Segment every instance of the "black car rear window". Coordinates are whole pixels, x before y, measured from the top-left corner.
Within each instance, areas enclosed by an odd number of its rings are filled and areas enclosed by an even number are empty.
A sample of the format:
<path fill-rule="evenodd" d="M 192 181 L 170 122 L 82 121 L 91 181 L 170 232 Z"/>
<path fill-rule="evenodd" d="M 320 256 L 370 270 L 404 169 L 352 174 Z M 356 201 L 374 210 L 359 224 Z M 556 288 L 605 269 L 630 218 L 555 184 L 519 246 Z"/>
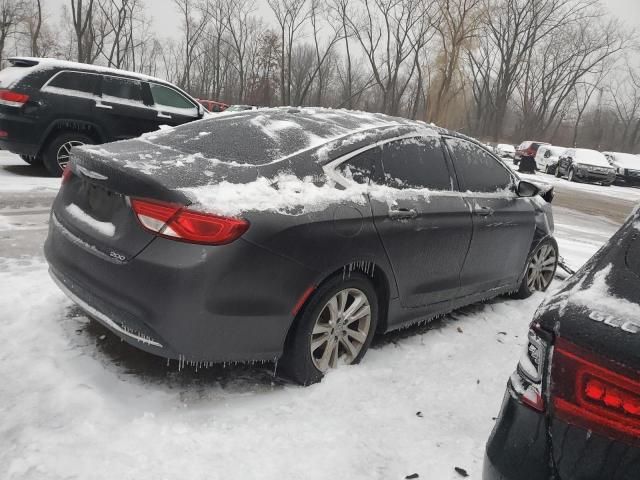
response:
<path fill-rule="evenodd" d="M 47 86 L 59 88 L 67 90 L 81 92 L 89 94 L 93 94 L 95 92 L 99 77 L 97 75 L 68 71 L 62 71 L 55 75 L 50 81 Z"/>

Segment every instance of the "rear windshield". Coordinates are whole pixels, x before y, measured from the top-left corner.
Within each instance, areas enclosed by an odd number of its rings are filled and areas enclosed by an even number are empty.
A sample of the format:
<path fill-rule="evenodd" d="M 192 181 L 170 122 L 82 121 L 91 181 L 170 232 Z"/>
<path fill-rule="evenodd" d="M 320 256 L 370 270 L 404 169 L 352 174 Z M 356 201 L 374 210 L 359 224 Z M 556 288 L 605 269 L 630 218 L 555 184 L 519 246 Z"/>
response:
<path fill-rule="evenodd" d="M 15 83 L 23 78 L 30 73 L 33 69 L 33 67 L 25 66 L 10 66 L 0 71 L 0 88 L 11 88 Z"/>
<path fill-rule="evenodd" d="M 364 113 L 361 118 L 339 112 L 305 113 L 270 112 L 265 114 L 250 111 L 231 115 L 222 114 L 205 120 L 189 123 L 173 129 L 147 135 L 145 139 L 159 145 L 168 146 L 180 151 L 191 154 L 198 154 L 225 162 L 256 165 L 265 165 L 304 150 L 324 144 L 328 140 L 341 137 L 359 129 L 376 127 L 386 122 Z"/>

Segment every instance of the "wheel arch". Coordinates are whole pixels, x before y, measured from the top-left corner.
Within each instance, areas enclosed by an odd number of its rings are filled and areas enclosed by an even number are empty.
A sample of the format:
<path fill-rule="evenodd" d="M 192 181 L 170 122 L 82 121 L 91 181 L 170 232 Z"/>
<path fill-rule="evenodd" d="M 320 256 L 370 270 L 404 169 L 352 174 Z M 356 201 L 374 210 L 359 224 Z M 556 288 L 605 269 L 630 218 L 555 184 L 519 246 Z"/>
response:
<path fill-rule="evenodd" d="M 43 135 L 43 140 L 40 145 L 37 156 L 42 154 L 52 140 L 54 138 L 61 133 L 66 132 L 77 132 L 91 137 L 99 144 L 105 142 L 107 138 L 105 132 L 98 124 L 89 121 L 70 118 L 61 118 L 63 119 L 58 119 L 51 123 Z"/>

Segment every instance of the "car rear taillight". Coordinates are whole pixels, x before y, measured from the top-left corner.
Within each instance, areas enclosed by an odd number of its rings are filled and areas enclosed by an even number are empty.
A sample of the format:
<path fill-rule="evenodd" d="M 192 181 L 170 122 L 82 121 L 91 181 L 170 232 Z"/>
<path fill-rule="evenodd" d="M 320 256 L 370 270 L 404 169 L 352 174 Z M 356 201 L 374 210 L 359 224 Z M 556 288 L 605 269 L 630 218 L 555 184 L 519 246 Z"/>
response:
<path fill-rule="evenodd" d="M 21 107 L 28 101 L 29 97 L 28 95 L 17 92 L 10 90 L 4 89 L 0 89 L 0 105 L 3 105 L 15 107 Z"/>
<path fill-rule="evenodd" d="M 554 409 L 558 418 L 591 431 L 595 431 L 610 437 L 629 440 L 637 444 L 640 434 L 640 372 L 623 371 L 617 366 L 612 367 L 611 363 L 563 339 L 559 339 L 555 350 L 552 369 L 553 390 L 552 392 Z"/>
<path fill-rule="evenodd" d="M 545 378 L 544 374 L 548 356 L 550 341 L 550 335 L 543 331 L 535 324 L 530 330 L 528 336 L 528 342 L 526 348 L 521 357 L 516 370 L 512 375 L 509 382 L 510 386 L 521 402 L 538 411 L 544 411 L 545 407 L 544 393 L 543 389 Z"/>
<path fill-rule="evenodd" d="M 221 216 L 190 210 L 180 205 L 162 202 L 139 199 L 131 199 L 131 205 L 141 225 L 147 230 L 159 236 L 186 242 L 213 245 L 221 245 L 231 243 L 245 233 L 250 226 L 246 220 Z"/>
<path fill-rule="evenodd" d="M 70 167 L 68 163 L 64 169 L 61 178 L 61 182 L 63 185 L 69 181 L 73 175 L 73 172 Z"/>

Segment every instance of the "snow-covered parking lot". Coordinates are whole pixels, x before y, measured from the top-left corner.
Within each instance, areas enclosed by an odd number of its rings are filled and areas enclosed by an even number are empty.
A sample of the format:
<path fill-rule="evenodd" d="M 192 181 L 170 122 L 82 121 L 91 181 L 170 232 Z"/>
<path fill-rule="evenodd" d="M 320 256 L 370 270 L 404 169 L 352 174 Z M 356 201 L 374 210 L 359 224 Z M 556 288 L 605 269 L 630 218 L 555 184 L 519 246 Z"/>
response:
<path fill-rule="evenodd" d="M 79 312 L 49 279 L 40 248 L 47 224 L 47 208 L 60 180 L 39 177 L 16 157 L 0 152 L 0 437 L 0 479 L 272 479 L 402 479 L 416 472 L 422 478 L 441 480 L 460 478 L 454 467 L 464 468 L 472 478 L 480 478 L 484 446 L 501 402 L 505 384 L 522 350 L 529 322 L 543 294 L 521 301 L 501 298 L 461 310 L 427 326 L 418 326 L 377 339 L 361 365 L 337 369 L 319 384 L 304 389 L 273 378 L 274 365 L 218 366 L 203 370 L 183 369 L 129 347 Z M 555 208 L 556 232 L 562 254 L 573 267 L 581 266 L 618 228 L 615 221 L 559 206 Z M 567 198 L 575 191 L 617 205 L 621 217 L 640 199 L 640 190 L 575 184 L 552 179 Z"/>

